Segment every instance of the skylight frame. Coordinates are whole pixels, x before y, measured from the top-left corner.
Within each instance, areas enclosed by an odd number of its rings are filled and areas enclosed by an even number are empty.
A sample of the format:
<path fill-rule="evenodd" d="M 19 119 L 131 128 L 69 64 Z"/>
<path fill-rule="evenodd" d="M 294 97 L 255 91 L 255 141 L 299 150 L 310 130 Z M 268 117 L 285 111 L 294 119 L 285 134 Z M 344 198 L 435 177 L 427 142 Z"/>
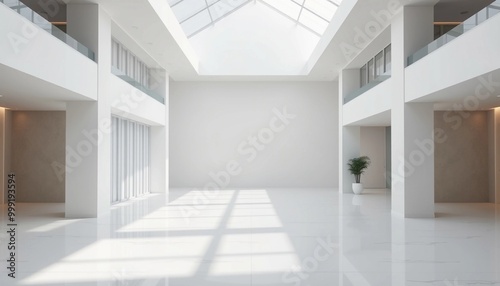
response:
<path fill-rule="evenodd" d="M 216 7 L 216 5 L 220 3 L 225 0 L 204 0 L 205 4 L 204 8 L 200 10 L 195 10 L 191 15 L 184 19 L 178 19 L 179 23 L 183 28 L 186 33 L 186 37 L 190 38 L 209 27 L 213 25 L 217 22 L 231 14 L 237 10 L 248 4 L 254 0 L 242 0 L 240 4 L 234 7 L 219 17 L 214 17 L 213 12 L 212 14 L 211 8 Z M 207 24 L 201 26 L 197 29 L 191 32 L 186 31 L 184 23 L 205 12 L 209 14 L 210 20 Z M 170 7 L 174 10 L 174 14 L 178 17 L 175 11 L 175 6 L 179 5 L 185 1 L 190 1 L 188 0 L 169 0 Z"/>
<path fill-rule="evenodd" d="M 258 0 L 258 1 L 293 21 L 297 24 L 305 28 L 309 31 L 321 37 L 331 21 L 342 0 L 281 0 L 280 3 L 288 7 L 295 5 L 298 10 L 298 16 L 295 11 L 292 16 L 287 11 L 283 11 L 279 8 L 280 4 L 274 0 Z M 221 4 L 220 9 L 224 9 L 224 5 L 230 6 L 234 4 L 225 3 L 226 0 L 197 0 L 198 7 L 188 14 L 186 18 L 180 19 L 181 16 L 175 11 L 177 5 L 185 3 L 190 0 L 168 0 L 169 3 L 185 33 L 188 38 L 190 38 L 202 31 L 246 5 L 257 0 L 241 0 L 240 4 L 231 7 L 220 15 L 214 15 L 213 9 L 217 9 L 217 5 Z M 328 19 L 314 11 L 306 5 L 314 1 L 322 4 L 333 5 L 329 12 L 332 18 Z M 200 22 L 196 22 L 195 17 L 198 17 Z M 309 24 L 315 21 L 318 25 Z M 204 1 L 203 9 L 201 6 Z M 312 15 L 313 21 L 310 20 Z"/>
<path fill-rule="evenodd" d="M 294 21 L 299 25 L 305 28 L 311 32 L 321 37 L 326 30 L 320 32 L 301 22 L 301 18 L 304 10 L 313 15 L 322 21 L 328 26 L 332 19 L 327 19 L 314 11 L 305 6 L 307 2 L 313 0 L 287 0 L 300 7 L 299 15 L 295 18 L 283 12 L 274 6 L 267 2 L 268 1 L 273 2 L 273 0 L 258 0 L 262 3 L 278 12 L 288 18 Z M 316 0 L 333 5 L 338 9 L 342 0 L 337 3 L 332 0 Z M 335 15 L 336 11 L 334 11 L 331 18 Z M 302 4 L 298 3 L 301 2 Z"/>

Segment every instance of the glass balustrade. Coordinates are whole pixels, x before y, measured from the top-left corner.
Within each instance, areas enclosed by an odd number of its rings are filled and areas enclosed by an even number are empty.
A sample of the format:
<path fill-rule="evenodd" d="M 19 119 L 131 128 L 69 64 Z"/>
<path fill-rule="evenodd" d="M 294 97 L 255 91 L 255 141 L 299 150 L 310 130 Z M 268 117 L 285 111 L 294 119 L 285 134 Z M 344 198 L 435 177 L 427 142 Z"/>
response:
<path fill-rule="evenodd" d="M 150 89 L 141 84 L 131 77 L 127 75 L 120 70 L 115 67 L 112 66 L 112 74 L 120 78 L 132 86 L 143 92 L 153 98 L 164 105 L 165 101 L 164 97 Z"/>
<path fill-rule="evenodd" d="M 407 64 L 408 66 L 412 64 L 434 51 L 474 28 L 485 21 L 496 15 L 500 12 L 500 0 L 497 0 L 474 15 L 448 32 L 426 46 L 416 52 L 412 55 L 407 58 Z"/>
<path fill-rule="evenodd" d="M 95 56 L 94 52 L 89 49 L 61 30 L 52 24 L 47 20 L 20 1 L 16 0 L 0 0 L 0 3 L 2 3 L 8 7 L 36 25 L 54 36 L 82 54 L 95 62 Z"/>
<path fill-rule="evenodd" d="M 356 98 L 374 87 L 383 82 L 391 77 L 390 73 L 388 73 L 379 76 L 370 82 L 364 85 L 360 88 L 352 92 L 346 96 L 345 96 L 344 100 L 344 104 Z"/>

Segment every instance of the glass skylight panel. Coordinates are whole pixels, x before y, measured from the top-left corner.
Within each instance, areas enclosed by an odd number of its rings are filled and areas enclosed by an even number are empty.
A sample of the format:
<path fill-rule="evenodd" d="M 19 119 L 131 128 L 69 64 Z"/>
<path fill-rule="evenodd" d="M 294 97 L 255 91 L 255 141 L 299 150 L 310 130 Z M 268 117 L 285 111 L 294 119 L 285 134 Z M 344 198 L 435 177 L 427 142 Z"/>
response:
<path fill-rule="evenodd" d="M 212 20 L 208 11 L 206 9 L 201 12 L 195 15 L 184 22 L 182 24 L 183 29 L 186 34 L 187 35 L 191 35 L 204 28 L 208 26 L 212 23 Z"/>
<path fill-rule="evenodd" d="M 323 0 L 306 0 L 304 6 L 307 9 L 316 14 L 327 21 L 331 21 L 331 20 L 337 9 L 337 6 L 336 6 L 331 2 Z"/>
<path fill-rule="evenodd" d="M 234 11 L 240 7 L 248 2 L 248 0 L 239 0 L 223 1 L 211 0 L 211 3 L 209 0 L 209 11 L 214 21 L 218 20 Z"/>
<path fill-rule="evenodd" d="M 218 20 L 223 18 L 244 5 L 252 1 L 253 0 L 167 0 L 187 36 L 190 37 L 213 24 Z"/>
<path fill-rule="evenodd" d="M 308 10 L 304 9 L 301 14 L 299 21 L 302 24 L 306 27 L 310 29 L 320 35 L 322 35 L 325 31 L 329 23 Z"/>
<path fill-rule="evenodd" d="M 173 6 L 172 5 L 172 9 L 181 24 L 185 21 L 191 17 L 195 16 L 196 14 L 205 9 L 206 9 L 206 4 L 205 0 L 184 0 Z"/>
<path fill-rule="evenodd" d="M 332 19 L 336 11 L 341 0 L 259 0 L 264 3 L 285 15 L 311 31 L 321 36 L 324 32 Z"/>
<path fill-rule="evenodd" d="M 179 3 L 180 2 L 184 1 L 182 0 L 168 0 L 168 2 L 171 7 Z"/>
<path fill-rule="evenodd" d="M 252 0 L 167 0 L 183 29 L 188 37 L 192 36 L 206 28 L 240 8 L 246 4 L 252 2 Z M 332 19 L 340 4 L 341 0 L 258 0 L 261 2 L 320 36 L 324 33 L 329 23 Z"/>
<path fill-rule="evenodd" d="M 262 2 L 264 2 L 278 11 L 282 13 L 291 18 L 296 20 L 299 16 L 301 8 L 298 4 L 290 0 L 262 0 Z"/>

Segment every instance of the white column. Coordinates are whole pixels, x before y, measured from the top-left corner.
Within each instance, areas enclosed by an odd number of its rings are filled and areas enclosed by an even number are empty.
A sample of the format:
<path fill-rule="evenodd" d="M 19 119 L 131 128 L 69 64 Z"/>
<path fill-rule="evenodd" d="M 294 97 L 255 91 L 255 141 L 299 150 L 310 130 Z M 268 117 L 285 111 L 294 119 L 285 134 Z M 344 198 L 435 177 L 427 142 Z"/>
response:
<path fill-rule="evenodd" d="M 493 203 L 500 204 L 500 141 L 500 108 L 496 108 L 488 112 L 489 130 L 489 178 L 489 184 L 490 202 Z"/>
<path fill-rule="evenodd" d="M 5 156 L 10 151 L 6 149 L 6 142 L 8 139 L 6 135 L 6 124 L 7 126 L 6 117 L 6 112 L 7 112 L 5 108 L 0 107 L 0 175 L 0 201 L 0 205 L 4 205 L 6 193 L 5 195 L 7 177 L 8 173 L 8 166 L 6 164 Z"/>
<path fill-rule="evenodd" d="M 98 63 L 98 77 L 97 102 L 67 102 L 66 138 L 67 142 L 66 169 L 66 217 L 96 217 L 109 212 L 110 208 L 111 138 L 111 111 L 109 99 L 109 79 L 111 68 L 111 19 L 98 4 L 69 4 L 67 8 L 68 18 L 68 34 L 95 52 Z"/>
<path fill-rule="evenodd" d="M 495 181 L 494 190 L 494 199 L 495 200 L 491 201 L 497 204 L 500 204 L 500 108 L 495 108 L 494 111 L 495 128 L 494 132 L 495 136 L 495 140 L 494 144 L 495 154 L 494 159 L 495 157 L 495 170 L 494 177 Z"/>
<path fill-rule="evenodd" d="M 355 181 L 354 176 L 350 174 L 347 164 L 348 160 L 352 158 L 360 156 L 360 127 L 354 126 L 344 126 L 343 121 L 343 114 L 344 98 L 351 92 L 359 88 L 360 88 L 359 75 L 359 69 L 348 69 L 341 72 L 339 79 L 339 194 L 348 193 L 352 193 L 352 185 Z"/>
<path fill-rule="evenodd" d="M 155 126 L 151 127 L 151 148 L 152 152 L 151 163 L 151 184 L 153 193 L 168 193 L 169 183 L 169 136 L 169 78 L 166 74 L 164 89 L 165 99 L 165 126 Z"/>
<path fill-rule="evenodd" d="M 433 40 L 433 5 L 428 6 L 405 6 L 402 10 L 393 20 L 391 27 L 392 55 L 392 72 L 393 92 L 391 120 L 392 132 L 392 211 L 397 215 L 405 217 L 434 217 L 434 155 L 433 128 L 434 124 L 432 103 L 405 103 L 405 70 L 407 57 Z"/>

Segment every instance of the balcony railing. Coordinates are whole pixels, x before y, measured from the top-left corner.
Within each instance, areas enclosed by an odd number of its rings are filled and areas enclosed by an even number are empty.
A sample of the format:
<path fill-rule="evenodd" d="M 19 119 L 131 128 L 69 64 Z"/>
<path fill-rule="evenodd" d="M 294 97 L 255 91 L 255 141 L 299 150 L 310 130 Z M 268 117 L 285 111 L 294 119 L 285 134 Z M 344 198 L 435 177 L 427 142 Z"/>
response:
<path fill-rule="evenodd" d="M 0 3 L 2 3 L 13 10 L 36 25 L 54 36 L 85 56 L 94 61 L 95 61 L 95 56 L 94 52 L 89 49 L 61 30 L 52 24 L 47 20 L 28 7 L 20 1 L 14 0 L 0 0 Z"/>
<path fill-rule="evenodd" d="M 379 76 L 365 85 L 358 89 L 348 94 L 344 99 L 344 104 L 345 104 L 359 96 L 369 90 L 388 79 L 391 77 L 390 73 L 386 73 Z"/>
<path fill-rule="evenodd" d="M 500 13 L 500 0 L 497 0 L 462 23 L 451 30 L 447 33 L 437 39 L 407 58 L 407 64 L 408 66 L 414 63 L 432 52 L 436 50 L 477 26 L 492 17 Z"/>
<path fill-rule="evenodd" d="M 143 92 L 159 102 L 165 105 L 165 101 L 164 97 L 150 89 L 144 86 L 138 82 L 115 67 L 114 68 L 113 65 L 111 70 L 114 75 L 120 78 L 132 86 Z"/>

